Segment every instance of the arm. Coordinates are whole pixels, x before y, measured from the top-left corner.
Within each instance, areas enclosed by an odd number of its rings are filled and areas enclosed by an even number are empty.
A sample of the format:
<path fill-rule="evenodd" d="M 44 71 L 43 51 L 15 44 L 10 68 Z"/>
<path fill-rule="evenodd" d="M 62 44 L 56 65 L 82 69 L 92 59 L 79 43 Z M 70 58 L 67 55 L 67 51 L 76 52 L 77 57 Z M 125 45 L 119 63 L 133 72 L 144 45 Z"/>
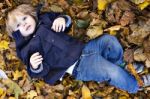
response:
<path fill-rule="evenodd" d="M 30 62 L 28 68 L 28 72 L 31 77 L 42 77 L 46 75 L 47 75 L 47 74 L 49 71 L 49 66 L 44 62 L 42 57 L 39 52 L 35 52 L 37 53 L 32 54 L 30 58 Z"/>
<path fill-rule="evenodd" d="M 58 32 L 63 31 L 71 26 L 71 20 L 70 16 L 66 15 L 63 15 L 60 13 L 48 12 L 50 13 L 46 13 L 40 16 L 40 18 L 44 24 L 48 25 L 49 26 L 50 25 L 52 29 L 56 32 Z"/>
<path fill-rule="evenodd" d="M 71 20 L 70 16 L 66 15 L 62 15 L 60 16 L 54 20 L 54 21 L 51 28 L 56 32 L 62 32 L 60 31 L 64 32 L 66 28 L 69 28 L 71 24 Z"/>

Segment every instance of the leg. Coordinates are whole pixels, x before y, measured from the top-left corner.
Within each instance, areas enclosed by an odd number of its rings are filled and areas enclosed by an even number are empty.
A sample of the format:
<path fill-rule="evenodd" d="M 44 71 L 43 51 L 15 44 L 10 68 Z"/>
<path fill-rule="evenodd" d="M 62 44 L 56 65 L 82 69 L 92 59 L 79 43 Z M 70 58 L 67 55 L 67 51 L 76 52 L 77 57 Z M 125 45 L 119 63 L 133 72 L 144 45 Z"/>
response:
<path fill-rule="evenodd" d="M 125 90 L 131 93 L 136 93 L 138 91 L 139 87 L 137 81 L 134 76 L 133 76 L 128 72 L 120 67 L 108 61 L 101 56 L 95 53 L 96 54 L 92 53 L 94 54 L 85 55 L 84 53 L 81 57 L 81 59 L 77 69 L 77 72 L 76 79 L 86 81 L 91 81 L 91 80 L 99 82 L 106 81 L 107 81 L 112 85 L 123 90 Z"/>
<path fill-rule="evenodd" d="M 99 46 L 99 50 L 101 55 L 102 56 L 107 60 L 117 65 L 119 65 L 123 63 L 123 51 L 122 47 L 118 41 L 116 37 L 108 35 L 105 35 L 101 37 L 102 38 L 97 39 L 97 42 Z"/>
<path fill-rule="evenodd" d="M 96 81 L 100 82 L 104 81 L 108 81 L 110 84 L 127 91 L 133 93 L 137 92 L 137 91 L 139 87 L 137 82 L 134 76 L 131 75 L 126 71 L 120 67 L 116 65 L 116 64 L 120 62 L 122 62 L 122 53 L 123 53 L 122 49 L 120 45 L 113 36 L 106 35 L 101 38 L 99 38 L 88 43 L 83 51 L 77 70 L 76 80 L 77 79 L 87 81 L 93 80 Z M 116 55 L 112 53 L 116 53 L 118 55 Z M 115 48 L 117 50 L 114 50 Z M 113 57 L 110 56 L 112 55 Z M 114 49 L 112 49 L 113 47 Z M 113 63 L 117 63 L 115 64 Z M 115 43 L 116 42 L 118 43 Z M 107 52 L 104 52 L 105 51 Z M 108 59 L 110 60 L 107 60 Z"/>

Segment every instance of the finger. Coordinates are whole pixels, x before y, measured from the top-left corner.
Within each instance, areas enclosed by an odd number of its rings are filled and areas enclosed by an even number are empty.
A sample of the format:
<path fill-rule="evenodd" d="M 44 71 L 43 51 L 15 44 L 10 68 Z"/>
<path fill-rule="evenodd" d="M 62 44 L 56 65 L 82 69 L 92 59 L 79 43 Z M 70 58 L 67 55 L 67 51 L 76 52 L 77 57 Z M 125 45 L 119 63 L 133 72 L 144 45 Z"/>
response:
<path fill-rule="evenodd" d="M 32 62 L 36 63 L 39 62 L 43 60 L 43 58 L 39 58 L 41 59 L 37 59 Z"/>
<path fill-rule="evenodd" d="M 65 23 L 62 28 L 62 31 L 64 31 L 66 26 L 65 27 Z"/>
<path fill-rule="evenodd" d="M 42 58 L 42 55 L 38 55 L 34 57 L 33 56 L 31 60 L 36 60 Z"/>
<path fill-rule="evenodd" d="M 62 29 L 63 25 L 61 24 L 59 24 L 58 31 L 59 33 Z"/>
<path fill-rule="evenodd" d="M 34 68 L 38 68 L 38 66 L 43 62 L 41 61 L 39 62 L 38 62 L 34 64 Z"/>
<path fill-rule="evenodd" d="M 55 26 L 56 32 L 58 32 L 59 26 L 58 22 Z"/>
<path fill-rule="evenodd" d="M 52 29 L 55 30 L 55 26 L 56 22 L 55 20 L 52 25 Z"/>

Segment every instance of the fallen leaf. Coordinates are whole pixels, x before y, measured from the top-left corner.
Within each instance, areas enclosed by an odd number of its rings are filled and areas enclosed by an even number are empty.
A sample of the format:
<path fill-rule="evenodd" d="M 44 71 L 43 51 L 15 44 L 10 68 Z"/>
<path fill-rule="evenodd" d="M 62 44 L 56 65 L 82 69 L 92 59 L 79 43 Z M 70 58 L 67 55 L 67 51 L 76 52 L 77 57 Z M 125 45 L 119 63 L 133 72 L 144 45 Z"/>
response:
<path fill-rule="evenodd" d="M 9 49 L 9 45 L 8 47 L 9 43 L 10 42 L 3 40 L 1 41 L 0 42 L 0 49 L 7 50 L 5 49 Z"/>
<path fill-rule="evenodd" d="M 91 93 L 87 86 L 83 85 L 82 90 L 82 98 L 85 99 L 92 99 Z"/>
<path fill-rule="evenodd" d="M 23 94 L 23 92 L 21 88 L 17 85 L 18 84 L 9 79 L 5 80 L 7 79 L 4 79 L 3 82 L 7 87 L 8 85 L 9 90 L 13 93 L 15 94 L 15 98 L 18 99 L 19 95 Z"/>
<path fill-rule="evenodd" d="M 141 48 L 137 49 L 134 51 L 134 60 L 141 62 L 144 62 L 147 58 L 145 54 L 143 53 L 143 49 Z"/>
<path fill-rule="evenodd" d="M 133 23 L 134 19 L 135 16 L 133 12 L 129 11 L 125 11 L 123 15 L 120 20 L 120 24 L 123 26 L 125 26 L 129 24 L 129 23 Z"/>
<path fill-rule="evenodd" d="M 83 18 L 88 17 L 88 14 L 89 12 L 85 10 L 86 11 L 82 11 L 77 14 L 77 18 L 81 19 L 85 19 Z"/>
<path fill-rule="evenodd" d="M 122 26 L 120 25 L 117 25 L 113 26 L 104 30 L 104 31 L 108 31 L 110 35 L 116 35 L 117 32 L 116 31 L 120 30 Z"/>
<path fill-rule="evenodd" d="M 106 6 L 107 6 L 108 2 L 107 0 L 98 0 L 98 10 L 105 10 Z"/>
<path fill-rule="evenodd" d="M 127 66 L 127 70 L 130 71 L 131 74 L 134 75 L 138 82 L 139 86 L 143 86 L 143 82 L 141 78 L 137 73 L 135 69 L 132 64 L 128 64 Z"/>
<path fill-rule="evenodd" d="M 15 99 L 15 97 L 10 97 L 7 99 Z"/>
<path fill-rule="evenodd" d="M 134 61 L 133 58 L 134 60 L 133 55 L 134 52 L 133 51 L 135 50 L 131 49 L 126 49 L 124 53 L 124 60 L 129 63 L 131 63 Z"/>
<path fill-rule="evenodd" d="M 104 30 L 105 31 L 115 31 L 120 30 L 122 26 L 120 25 L 114 25 L 116 26 L 111 26 L 111 27 Z"/>
<path fill-rule="evenodd" d="M 136 4 L 140 4 L 144 2 L 146 0 L 131 0 L 132 2 Z"/>
<path fill-rule="evenodd" d="M 76 21 L 76 24 L 78 28 L 87 28 L 89 25 L 89 20 L 82 20 L 80 19 Z"/>
<path fill-rule="evenodd" d="M 86 35 L 91 39 L 93 39 L 103 34 L 103 30 L 101 26 L 90 26 L 92 27 L 88 28 Z"/>
<path fill-rule="evenodd" d="M 27 95 L 27 99 L 35 99 L 33 98 L 37 96 L 37 92 L 35 92 L 35 90 L 32 90 L 28 92 Z"/>
<path fill-rule="evenodd" d="M 142 3 L 137 6 L 142 10 L 148 6 L 149 4 L 150 6 L 150 1 L 146 1 Z"/>
<path fill-rule="evenodd" d="M 150 60 L 147 59 L 145 62 L 145 66 L 148 68 L 150 68 Z"/>
<path fill-rule="evenodd" d="M 14 72 L 13 73 L 13 80 L 18 80 L 18 78 L 22 77 L 22 72 L 17 70 Z"/>
<path fill-rule="evenodd" d="M 63 9 L 60 7 L 56 5 L 51 5 L 50 9 L 52 10 L 50 11 L 57 12 L 63 12 Z"/>
<path fill-rule="evenodd" d="M 3 95 L 4 91 L 1 87 L 0 90 L 0 96 Z"/>

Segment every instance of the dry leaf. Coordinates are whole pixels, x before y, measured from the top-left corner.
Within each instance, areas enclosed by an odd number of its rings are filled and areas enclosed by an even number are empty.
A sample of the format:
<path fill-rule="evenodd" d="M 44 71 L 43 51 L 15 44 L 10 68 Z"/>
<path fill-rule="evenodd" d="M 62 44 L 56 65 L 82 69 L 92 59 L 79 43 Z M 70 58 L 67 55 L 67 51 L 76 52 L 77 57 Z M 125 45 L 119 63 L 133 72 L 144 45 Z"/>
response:
<path fill-rule="evenodd" d="M 137 6 L 142 10 L 148 6 L 149 4 L 150 6 L 150 1 L 146 1 L 142 3 Z"/>
<path fill-rule="evenodd" d="M 8 41 L 3 40 L 1 41 L 0 42 L 0 50 L 4 50 L 9 49 L 9 45 L 8 47 L 9 43 Z"/>
<path fill-rule="evenodd" d="M 91 93 L 87 86 L 83 85 L 82 90 L 82 98 L 85 99 L 92 99 Z"/>
<path fill-rule="evenodd" d="M 150 60 L 147 59 L 145 62 L 145 66 L 148 68 L 150 68 Z"/>
<path fill-rule="evenodd" d="M 146 0 L 131 0 L 132 2 L 136 4 L 140 4 L 144 2 Z"/>
<path fill-rule="evenodd" d="M 17 70 L 14 72 L 13 73 L 13 80 L 18 80 L 18 78 L 22 77 L 22 72 Z"/>
<path fill-rule="evenodd" d="M 108 2 L 107 0 L 98 0 L 98 10 L 105 10 L 106 6 L 107 6 Z"/>
<path fill-rule="evenodd" d="M 127 67 L 128 71 L 132 72 L 130 73 L 134 75 L 137 80 L 139 85 L 142 86 L 143 86 L 143 82 L 141 78 L 137 73 L 135 69 L 132 64 L 128 64 Z"/>
<path fill-rule="evenodd" d="M 37 96 L 37 92 L 35 92 L 35 90 L 32 90 L 28 92 L 27 95 L 27 99 L 35 99 L 33 98 Z"/>
<path fill-rule="evenodd" d="M 14 93 L 15 94 L 15 98 L 18 99 L 19 95 L 23 94 L 23 92 L 21 88 L 16 84 L 18 83 L 13 82 L 13 81 L 9 79 L 5 80 L 7 79 L 3 80 L 3 83 L 7 86 L 8 86 L 10 92 Z"/>
<path fill-rule="evenodd" d="M 133 49 L 126 49 L 124 53 L 124 59 L 126 62 L 131 63 L 133 62 Z"/>
<path fill-rule="evenodd" d="M 103 30 L 101 26 L 91 26 L 87 31 L 86 35 L 91 39 L 93 39 L 103 34 Z"/>
<path fill-rule="evenodd" d="M 143 53 L 143 49 L 140 48 L 134 51 L 134 60 L 141 62 L 143 62 L 147 59 L 145 54 Z"/>
<path fill-rule="evenodd" d="M 50 11 L 57 12 L 63 12 L 63 9 L 60 7 L 56 5 L 51 5 L 50 9 L 52 10 Z"/>

